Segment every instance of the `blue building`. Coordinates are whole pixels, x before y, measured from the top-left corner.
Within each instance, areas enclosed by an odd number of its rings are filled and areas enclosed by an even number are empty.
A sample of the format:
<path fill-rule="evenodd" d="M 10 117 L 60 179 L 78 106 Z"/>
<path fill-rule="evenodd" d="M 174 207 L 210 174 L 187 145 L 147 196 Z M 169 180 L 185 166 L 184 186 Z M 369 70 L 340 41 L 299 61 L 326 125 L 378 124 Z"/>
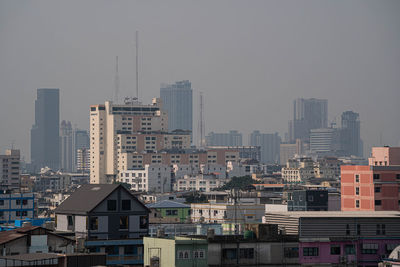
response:
<path fill-rule="evenodd" d="M 167 112 L 168 116 L 168 131 L 181 130 L 190 130 L 192 133 L 193 115 L 193 101 L 191 83 L 187 80 L 183 81 L 179 81 L 174 84 L 162 84 L 160 90 L 160 97 L 162 100 L 163 106 L 163 110 Z"/>
<path fill-rule="evenodd" d="M 35 215 L 34 208 L 35 210 L 34 203 L 35 198 L 34 193 L 16 193 L 10 194 L 0 190 L 0 224 L 14 224 L 15 220 L 33 219 Z"/>

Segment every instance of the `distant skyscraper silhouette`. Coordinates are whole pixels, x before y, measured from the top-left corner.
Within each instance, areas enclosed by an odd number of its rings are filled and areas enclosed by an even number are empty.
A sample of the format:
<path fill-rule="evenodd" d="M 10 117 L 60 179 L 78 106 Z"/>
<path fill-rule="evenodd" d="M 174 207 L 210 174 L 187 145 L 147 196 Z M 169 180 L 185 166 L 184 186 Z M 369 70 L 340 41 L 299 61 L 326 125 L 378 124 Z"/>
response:
<path fill-rule="evenodd" d="M 289 122 L 289 127 L 290 141 L 294 143 L 296 139 L 300 139 L 305 142 L 309 143 L 310 131 L 312 129 L 327 128 L 328 116 L 328 101 L 325 99 L 313 99 L 315 98 L 307 99 L 300 98 L 293 101 L 293 120 Z"/>
<path fill-rule="evenodd" d="M 210 132 L 206 137 L 206 142 L 207 146 L 242 146 L 242 134 L 235 130 L 232 130 L 227 133 L 218 133 Z"/>
<path fill-rule="evenodd" d="M 66 172 L 71 172 L 73 168 L 73 159 L 74 159 L 73 155 L 74 151 L 73 146 L 73 133 L 72 129 L 71 122 L 63 120 L 61 123 L 60 130 L 60 136 L 61 144 L 60 142 L 61 156 L 61 169 Z"/>
<path fill-rule="evenodd" d="M 280 159 L 280 149 L 281 139 L 278 133 L 270 134 L 265 133 L 261 133 L 258 131 L 253 131 L 249 136 L 249 145 L 252 146 L 259 146 L 261 151 L 261 162 L 271 164 L 275 163 L 279 163 Z"/>
<path fill-rule="evenodd" d="M 341 118 L 341 129 L 340 136 L 342 149 L 344 152 L 344 154 L 349 156 L 352 155 L 359 156 L 363 156 L 363 145 L 362 141 L 360 137 L 360 125 L 359 114 L 352 111 L 347 111 L 342 113 Z"/>
<path fill-rule="evenodd" d="M 89 136 L 88 131 L 84 130 L 76 129 L 74 131 L 74 156 L 73 154 L 74 160 L 74 171 L 77 171 L 78 166 L 78 159 L 82 160 L 82 154 L 84 157 L 85 153 L 89 154 L 90 145 L 89 140 Z M 89 165 L 85 166 L 88 167 Z"/>
<path fill-rule="evenodd" d="M 192 113 L 193 113 L 192 107 L 193 105 L 193 101 L 191 83 L 187 80 L 183 81 L 179 81 L 174 84 L 162 84 L 160 90 L 160 97 L 162 100 L 163 110 L 167 112 L 168 116 L 168 130 L 171 132 L 178 129 L 183 130 L 188 130 L 192 131 L 193 117 Z"/>
<path fill-rule="evenodd" d="M 31 160 L 33 171 L 40 171 L 40 168 L 47 166 L 54 170 L 58 170 L 60 165 L 60 148 L 59 128 L 60 124 L 59 119 L 59 89 L 49 89 L 37 89 L 37 98 L 35 102 L 35 123 L 31 130 Z"/>

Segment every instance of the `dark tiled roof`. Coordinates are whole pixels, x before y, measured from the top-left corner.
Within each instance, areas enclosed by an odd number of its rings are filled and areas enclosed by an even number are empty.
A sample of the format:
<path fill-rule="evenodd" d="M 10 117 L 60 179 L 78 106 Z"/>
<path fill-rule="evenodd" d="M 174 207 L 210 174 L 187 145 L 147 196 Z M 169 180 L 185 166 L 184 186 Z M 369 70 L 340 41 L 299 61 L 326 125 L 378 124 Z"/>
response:
<path fill-rule="evenodd" d="M 189 208 L 192 206 L 185 204 L 169 200 L 164 200 L 159 202 L 146 205 L 149 208 Z"/>
<path fill-rule="evenodd" d="M 0 244 L 4 244 L 22 237 L 26 236 L 28 232 L 29 232 L 42 227 L 36 226 L 28 226 L 24 227 L 12 230 L 0 232 Z"/>
<path fill-rule="evenodd" d="M 69 197 L 65 200 L 55 209 L 55 213 L 81 214 L 85 214 L 93 209 L 108 196 L 121 185 L 117 184 L 87 184 L 83 185 L 78 189 Z"/>

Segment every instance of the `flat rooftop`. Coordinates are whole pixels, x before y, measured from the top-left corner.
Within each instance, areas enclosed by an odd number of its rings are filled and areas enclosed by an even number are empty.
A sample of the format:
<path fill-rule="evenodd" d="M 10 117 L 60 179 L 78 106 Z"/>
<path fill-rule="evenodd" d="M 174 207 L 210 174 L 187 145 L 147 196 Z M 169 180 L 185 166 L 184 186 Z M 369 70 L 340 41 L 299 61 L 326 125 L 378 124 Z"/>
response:
<path fill-rule="evenodd" d="M 291 212 L 290 211 L 286 212 L 268 212 L 267 215 L 274 215 L 291 217 L 295 218 L 306 217 L 315 218 L 320 217 L 318 218 L 327 217 L 357 217 L 370 218 L 374 217 L 387 218 L 395 218 L 400 217 L 400 212 L 396 211 L 339 211 L 295 211 Z"/>

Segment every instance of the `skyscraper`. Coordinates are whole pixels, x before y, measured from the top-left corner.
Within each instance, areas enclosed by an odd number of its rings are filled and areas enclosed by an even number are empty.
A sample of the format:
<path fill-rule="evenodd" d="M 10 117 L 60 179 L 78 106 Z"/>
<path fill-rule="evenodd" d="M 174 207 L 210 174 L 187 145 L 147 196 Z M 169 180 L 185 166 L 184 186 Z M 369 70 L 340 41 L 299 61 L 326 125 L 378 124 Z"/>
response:
<path fill-rule="evenodd" d="M 88 131 L 84 130 L 76 129 L 74 131 L 74 141 L 73 139 L 74 145 L 73 144 L 74 149 L 73 154 L 74 161 L 73 159 L 74 166 L 73 170 L 75 171 L 79 171 L 78 169 L 78 165 L 80 165 L 82 165 L 82 159 L 85 156 L 89 155 L 90 148 L 89 137 Z M 78 160 L 79 161 L 81 162 L 78 164 Z M 88 164 L 87 167 L 89 166 Z"/>
<path fill-rule="evenodd" d="M 235 130 L 232 130 L 228 132 L 230 133 L 218 133 L 210 132 L 206 137 L 206 142 L 207 146 L 242 146 L 242 134 Z"/>
<path fill-rule="evenodd" d="M 363 156 L 362 141 L 360 137 L 360 125 L 359 114 L 352 111 L 347 111 L 342 113 L 341 120 L 341 131 L 340 136 L 342 149 L 345 155 L 349 156 L 352 155 L 359 156 Z"/>
<path fill-rule="evenodd" d="M 261 133 L 258 131 L 254 131 L 250 134 L 249 139 L 249 145 L 252 146 L 259 146 L 261 151 L 261 162 L 271 164 L 275 163 L 279 163 L 280 159 L 280 149 L 281 139 L 278 133 L 271 134 Z"/>
<path fill-rule="evenodd" d="M 40 168 L 47 166 L 54 170 L 58 170 L 60 165 L 60 153 L 59 144 L 60 140 L 59 135 L 59 89 L 37 89 L 37 98 L 35 102 L 35 123 L 31 130 L 31 162 L 34 171 L 40 171 Z"/>
<path fill-rule="evenodd" d="M 328 103 L 326 99 L 313 99 L 315 98 L 307 99 L 300 98 L 293 101 L 293 119 L 289 123 L 289 136 L 291 143 L 295 142 L 296 139 L 300 139 L 305 142 L 309 142 L 310 132 L 311 129 L 327 128 L 328 116 Z"/>
<path fill-rule="evenodd" d="M 162 84 L 160 90 L 160 98 L 161 98 L 164 111 L 166 111 L 168 116 L 168 127 L 169 131 L 180 130 L 188 130 L 192 132 L 193 111 L 192 109 L 193 101 L 191 83 L 187 80 L 183 81 L 179 81 L 174 84 Z"/>
<path fill-rule="evenodd" d="M 71 172 L 73 167 L 74 152 L 73 145 L 73 133 L 72 129 L 71 122 L 63 120 L 61 123 L 60 130 L 60 135 L 61 163 L 61 168 L 62 170 L 67 172 Z"/>

